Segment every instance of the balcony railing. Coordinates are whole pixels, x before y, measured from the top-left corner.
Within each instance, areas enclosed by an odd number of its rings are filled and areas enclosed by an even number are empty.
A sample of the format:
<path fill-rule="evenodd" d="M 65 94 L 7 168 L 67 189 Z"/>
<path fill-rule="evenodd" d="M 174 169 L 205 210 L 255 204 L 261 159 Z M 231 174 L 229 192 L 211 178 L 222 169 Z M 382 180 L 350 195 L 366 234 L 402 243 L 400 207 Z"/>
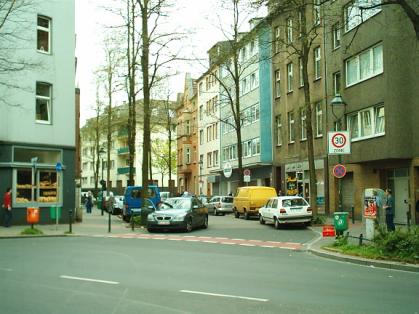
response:
<path fill-rule="evenodd" d="M 129 153 L 129 147 L 120 147 L 122 148 L 118 148 L 117 151 L 118 155 L 124 155 Z"/>
<path fill-rule="evenodd" d="M 121 167 L 117 168 L 117 173 L 120 174 L 129 174 L 129 167 Z M 136 169 L 135 167 L 133 168 L 134 172 L 134 174 Z"/>

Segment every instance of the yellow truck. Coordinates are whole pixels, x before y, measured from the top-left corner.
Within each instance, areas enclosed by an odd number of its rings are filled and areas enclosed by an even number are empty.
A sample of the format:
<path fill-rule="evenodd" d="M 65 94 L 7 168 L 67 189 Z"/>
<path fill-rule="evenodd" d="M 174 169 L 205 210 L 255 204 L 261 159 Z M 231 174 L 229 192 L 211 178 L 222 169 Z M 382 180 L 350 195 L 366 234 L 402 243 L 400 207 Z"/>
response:
<path fill-rule="evenodd" d="M 239 187 L 234 198 L 233 203 L 233 211 L 236 218 L 240 218 L 240 215 L 244 215 L 246 220 L 250 218 L 250 216 L 257 216 L 259 212 L 259 208 L 265 205 L 269 198 L 277 196 L 275 188 L 262 186 L 248 186 L 244 187 Z"/>

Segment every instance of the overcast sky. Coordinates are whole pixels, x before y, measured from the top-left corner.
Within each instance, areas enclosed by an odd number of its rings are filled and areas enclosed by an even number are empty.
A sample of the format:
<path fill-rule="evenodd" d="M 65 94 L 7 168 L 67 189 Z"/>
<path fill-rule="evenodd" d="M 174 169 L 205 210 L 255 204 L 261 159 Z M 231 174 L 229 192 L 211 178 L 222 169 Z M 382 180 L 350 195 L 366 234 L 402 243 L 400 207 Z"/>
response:
<path fill-rule="evenodd" d="M 96 93 L 94 72 L 103 62 L 103 47 L 102 43 L 103 35 L 107 32 L 103 25 L 114 25 L 118 23 L 118 19 L 113 15 L 106 12 L 103 7 L 113 5 L 121 0 L 76 0 L 76 56 L 78 60 L 78 65 L 76 77 L 76 84 L 81 90 L 81 120 L 82 126 L 86 119 L 94 115 L 92 108 L 95 103 Z M 218 9 L 218 0 L 175 0 L 176 7 L 170 15 L 170 22 L 173 29 L 188 31 L 188 37 L 183 44 L 186 50 L 195 57 L 207 58 L 206 51 L 218 41 L 226 39 L 220 29 L 220 19 L 224 23 L 231 23 L 229 18 L 224 12 L 224 16 L 218 17 L 222 11 Z M 183 92 L 184 73 L 191 72 L 194 77 L 199 76 L 205 69 L 198 63 L 193 64 L 186 62 L 179 66 L 178 70 L 183 73 L 170 81 L 170 89 L 173 93 L 172 98 L 173 100 L 177 92 Z"/>

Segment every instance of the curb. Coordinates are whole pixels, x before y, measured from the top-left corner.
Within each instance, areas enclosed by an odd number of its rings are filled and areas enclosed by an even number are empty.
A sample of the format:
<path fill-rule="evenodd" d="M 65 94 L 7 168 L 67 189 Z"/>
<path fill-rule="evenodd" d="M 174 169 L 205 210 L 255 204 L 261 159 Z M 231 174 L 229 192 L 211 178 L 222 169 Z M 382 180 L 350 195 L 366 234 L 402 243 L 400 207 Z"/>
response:
<path fill-rule="evenodd" d="M 42 235 L 4 235 L 0 236 L 0 239 L 8 239 L 27 238 L 35 238 L 58 237 L 79 236 L 78 235 L 72 234 L 62 234 L 52 235 L 44 234 Z"/>
<path fill-rule="evenodd" d="M 313 249 L 311 248 L 307 250 L 315 255 L 322 257 L 340 261 L 366 266 L 396 270 L 408 271 L 413 272 L 419 272 L 419 266 L 413 265 L 403 264 L 395 262 L 385 261 L 371 260 L 373 259 L 358 258 L 351 256 L 345 255 L 338 253 L 331 253 L 327 251 L 323 250 Z"/>

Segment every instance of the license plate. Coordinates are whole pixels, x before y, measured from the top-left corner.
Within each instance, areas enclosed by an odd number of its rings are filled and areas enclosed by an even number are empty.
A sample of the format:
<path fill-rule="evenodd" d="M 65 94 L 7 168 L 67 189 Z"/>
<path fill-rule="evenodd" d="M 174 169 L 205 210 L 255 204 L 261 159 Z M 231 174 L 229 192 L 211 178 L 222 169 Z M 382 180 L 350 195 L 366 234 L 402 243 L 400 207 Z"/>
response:
<path fill-rule="evenodd" d="M 297 211 L 302 210 L 302 207 L 293 207 L 289 209 L 291 209 L 291 211 Z"/>
<path fill-rule="evenodd" d="M 140 213 L 141 211 L 141 209 L 139 208 L 131 208 L 131 211 L 134 213 Z"/>
<path fill-rule="evenodd" d="M 170 225 L 170 221 L 158 221 L 158 224 L 161 225 Z"/>

